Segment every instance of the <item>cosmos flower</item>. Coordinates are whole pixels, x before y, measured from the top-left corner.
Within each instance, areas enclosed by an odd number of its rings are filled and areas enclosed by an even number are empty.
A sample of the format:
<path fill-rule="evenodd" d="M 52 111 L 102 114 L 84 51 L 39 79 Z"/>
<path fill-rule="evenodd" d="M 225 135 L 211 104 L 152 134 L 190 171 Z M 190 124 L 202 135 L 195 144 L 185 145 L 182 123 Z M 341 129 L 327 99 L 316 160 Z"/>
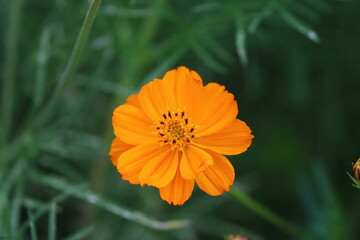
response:
<path fill-rule="evenodd" d="M 227 92 L 224 87 L 216 83 L 210 83 L 203 87 L 201 78 L 195 71 L 191 71 L 185 67 L 180 67 L 175 70 L 167 72 L 162 79 L 155 79 L 142 87 L 139 93 L 130 96 L 125 104 L 121 105 L 114 110 L 112 120 L 115 136 L 109 154 L 113 163 L 124 180 L 134 184 L 153 186 L 159 189 L 161 198 L 170 204 L 181 205 L 191 197 L 195 182 L 205 192 L 213 196 L 221 195 L 225 191 L 229 191 L 234 181 L 235 174 L 233 166 L 224 155 L 237 155 L 247 150 L 251 143 L 253 137 L 249 128 L 243 121 L 236 119 L 238 112 L 238 107 L 233 95 Z"/>

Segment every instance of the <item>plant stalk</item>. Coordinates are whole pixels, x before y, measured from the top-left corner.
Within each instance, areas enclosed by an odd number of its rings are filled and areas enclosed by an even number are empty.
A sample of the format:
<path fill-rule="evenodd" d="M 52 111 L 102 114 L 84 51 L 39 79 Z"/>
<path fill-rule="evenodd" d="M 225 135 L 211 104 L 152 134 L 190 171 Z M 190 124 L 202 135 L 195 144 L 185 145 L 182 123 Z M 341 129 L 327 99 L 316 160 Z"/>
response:
<path fill-rule="evenodd" d="M 22 7 L 23 5 L 23 0 L 12 0 L 14 1 L 9 1 L 10 3 L 9 23 L 5 41 L 5 47 L 4 51 L 5 55 L 4 60 L 4 68 L 3 83 L 1 97 L 1 105 L 0 124 L 1 128 L 0 135 L 0 148 L 4 148 L 7 143 L 12 126 L 13 111 L 14 107 L 16 73 L 18 57 L 18 44 L 20 28 Z"/>
<path fill-rule="evenodd" d="M 64 72 L 61 77 L 53 94 L 45 107 L 44 107 L 37 120 L 34 127 L 39 127 L 43 125 L 47 121 L 50 116 L 52 111 L 53 111 L 56 104 L 59 100 L 65 89 L 72 77 L 76 69 L 83 49 L 87 39 L 100 4 L 102 0 L 92 0 L 92 1 L 87 11 L 87 13 L 82 26 L 74 47 L 66 67 Z"/>
<path fill-rule="evenodd" d="M 247 195 L 235 188 L 232 188 L 229 194 L 233 197 L 239 202 L 257 214 L 262 218 L 273 225 L 289 235 L 296 237 L 300 239 L 313 240 L 309 235 L 300 228 L 292 223 L 284 219 L 267 208 Z"/>

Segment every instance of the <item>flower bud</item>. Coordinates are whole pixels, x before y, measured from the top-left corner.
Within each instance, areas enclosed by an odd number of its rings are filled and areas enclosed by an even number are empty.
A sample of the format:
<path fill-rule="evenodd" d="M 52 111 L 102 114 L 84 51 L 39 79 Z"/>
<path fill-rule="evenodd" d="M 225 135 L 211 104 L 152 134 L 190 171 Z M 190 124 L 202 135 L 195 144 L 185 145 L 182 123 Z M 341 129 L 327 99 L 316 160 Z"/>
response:
<path fill-rule="evenodd" d="M 357 181 L 360 181 L 360 157 L 355 164 L 353 166 L 354 176 Z"/>
<path fill-rule="evenodd" d="M 240 235 L 229 235 L 227 238 L 227 240 L 251 240 L 250 238 Z"/>

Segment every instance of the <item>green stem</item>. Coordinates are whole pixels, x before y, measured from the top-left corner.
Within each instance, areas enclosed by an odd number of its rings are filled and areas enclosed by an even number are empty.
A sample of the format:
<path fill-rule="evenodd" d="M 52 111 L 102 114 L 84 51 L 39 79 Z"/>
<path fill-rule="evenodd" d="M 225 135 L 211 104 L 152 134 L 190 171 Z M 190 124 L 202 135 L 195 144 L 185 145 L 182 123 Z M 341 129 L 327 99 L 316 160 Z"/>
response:
<path fill-rule="evenodd" d="M 36 127 L 43 125 L 48 119 L 51 113 L 54 109 L 55 104 L 57 103 L 64 90 L 74 73 L 78 64 L 80 57 L 88 36 L 90 31 L 98 9 L 100 4 L 102 0 L 92 0 L 92 1 L 89 7 L 78 37 L 70 57 L 65 70 L 61 78 L 58 83 L 56 88 L 52 96 L 38 118 L 36 123 Z"/>
<path fill-rule="evenodd" d="M 136 44 L 136 48 L 129 54 L 126 50 L 123 56 L 125 64 L 124 70 L 120 72 L 119 76 L 120 84 L 123 86 L 135 89 L 138 81 L 134 80 L 139 78 L 139 72 L 142 72 L 147 67 L 149 60 L 149 54 L 147 54 L 147 50 L 158 30 L 160 19 L 160 10 L 163 6 L 164 0 L 151 1 L 151 8 L 155 13 L 144 19 L 138 33 L 132 41 Z M 97 156 L 93 163 L 90 178 L 92 188 L 101 193 L 104 183 L 104 175 L 108 169 L 108 162 L 102 160 L 104 157 L 108 159 L 108 156 Z M 102 139 L 105 139 L 105 142 L 111 142 L 113 135 L 112 125 L 107 123 Z M 109 103 L 109 109 L 114 109 L 120 101 L 122 104 L 127 99 L 114 94 L 112 99 Z M 83 222 L 92 222 L 96 209 L 89 205 Z"/>
<path fill-rule="evenodd" d="M 64 193 L 59 196 L 65 196 L 63 194 L 68 193 L 78 198 L 109 212 L 113 214 L 142 225 L 151 228 L 151 229 L 167 231 L 172 230 L 185 228 L 190 226 L 190 221 L 186 219 L 180 220 L 159 221 L 148 216 L 141 212 L 128 209 L 110 200 L 105 198 L 98 194 L 92 191 L 87 187 L 83 184 L 78 184 L 67 182 L 66 180 L 62 179 L 57 176 L 46 175 L 36 172 L 32 172 L 30 178 L 31 180 L 44 186 L 50 187 Z M 53 201 L 48 203 L 38 210 L 36 214 L 37 219 L 44 212 L 48 210 L 52 203 L 58 203 L 61 201 L 55 201 L 55 197 Z M 26 227 L 27 223 L 22 225 Z M 61 198 L 62 202 L 65 198 Z M 57 199 L 60 200 L 60 197 Z"/>
<path fill-rule="evenodd" d="M 0 117 L 1 128 L 0 135 L 0 165 L 6 165 L 16 154 L 14 156 L 14 151 L 9 151 L 8 148 L 13 146 L 19 148 L 18 143 L 23 143 L 27 136 L 40 127 L 47 121 L 54 109 L 55 104 L 57 103 L 76 69 L 78 63 L 81 55 L 82 50 L 85 44 L 100 4 L 102 0 L 92 0 L 88 10 L 76 42 L 64 72 L 58 83 L 56 88 L 52 96 L 37 117 L 26 125 L 13 144 L 8 144 L 6 140 L 7 136 L 8 127 L 10 123 L 11 108 L 12 104 L 6 101 L 6 99 L 13 99 L 13 94 L 14 78 L 16 61 L 16 49 L 14 44 L 17 37 L 10 37 L 13 35 L 17 36 L 17 30 L 10 26 L 9 32 L 9 38 L 7 42 L 11 45 L 7 47 L 9 52 L 6 56 L 10 55 L 6 59 L 11 57 L 12 61 L 8 60 L 4 65 L 10 67 L 5 73 L 4 86 L 2 96 L 2 111 Z M 12 10 L 11 16 L 16 15 L 20 15 L 18 11 Z M 15 0 L 14 5 L 16 5 L 15 1 L 21 3 L 23 0 Z M 19 17 L 13 17 L 10 19 L 16 19 Z M 12 23 L 14 25 L 18 26 L 18 24 Z M 13 48 L 15 48 L 15 50 L 9 50 Z"/>
<path fill-rule="evenodd" d="M 23 4 L 23 0 L 15 0 L 10 2 L 11 6 L 9 16 L 9 23 L 5 41 L 4 75 L 2 92 L 1 105 L 1 109 L 0 124 L 1 128 L 0 137 L 0 148 L 6 145 L 11 129 L 14 105 L 15 91 L 14 91 L 18 54 L 18 49 L 19 29 L 21 18 L 21 13 Z"/>
<path fill-rule="evenodd" d="M 302 229 L 286 220 L 274 213 L 264 206 L 247 195 L 241 192 L 237 189 L 233 187 L 229 193 L 231 195 L 238 201 L 245 206 L 253 211 L 257 214 L 262 218 L 280 229 L 288 234 L 298 238 L 301 239 L 311 239 L 306 232 L 305 233 Z"/>

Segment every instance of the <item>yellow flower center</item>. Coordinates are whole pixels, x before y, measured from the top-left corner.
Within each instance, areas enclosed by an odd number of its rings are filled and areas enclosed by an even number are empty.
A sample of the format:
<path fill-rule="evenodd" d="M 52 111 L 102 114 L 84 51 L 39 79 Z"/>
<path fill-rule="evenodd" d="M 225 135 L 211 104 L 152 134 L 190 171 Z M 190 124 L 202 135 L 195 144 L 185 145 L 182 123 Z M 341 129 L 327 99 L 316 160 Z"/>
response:
<path fill-rule="evenodd" d="M 166 144 L 170 144 L 170 145 L 173 150 L 177 148 L 181 151 L 184 150 L 185 146 L 192 143 L 194 138 L 197 136 L 194 133 L 196 126 L 190 122 L 189 118 L 185 116 L 185 111 L 171 112 L 169 111 L 163 114 L 162 113 L 162 118 L 156 126 L 155 124 L 156 133 L 161 139 L 162 145 Z"/>

